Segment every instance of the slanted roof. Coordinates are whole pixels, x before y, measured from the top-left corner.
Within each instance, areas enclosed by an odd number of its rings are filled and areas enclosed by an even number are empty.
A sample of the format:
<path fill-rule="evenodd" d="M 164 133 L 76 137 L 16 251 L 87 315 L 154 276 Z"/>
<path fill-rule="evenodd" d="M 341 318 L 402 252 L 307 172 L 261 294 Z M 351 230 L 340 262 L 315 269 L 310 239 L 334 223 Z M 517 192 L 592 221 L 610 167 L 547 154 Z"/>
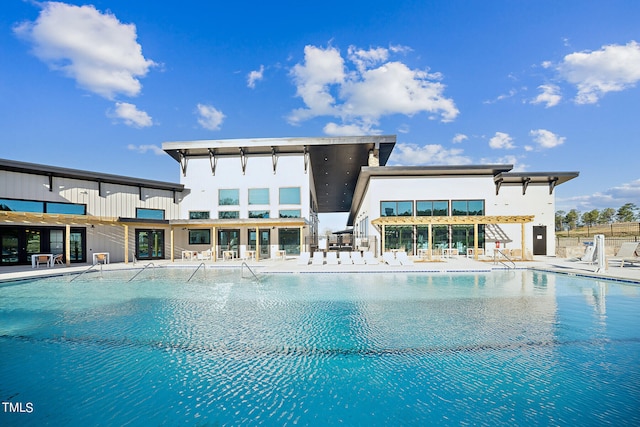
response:
<path fill-rule="evenodd" d="M 0 170 L 36 175 L 47 176 L 51 178 L 66 178 L 105 183 L 164 190 L 175 191 L 181 192 L 185 189 L 182 184 L 131 177 L 87 171 L 46 165 L 22 162 L 4 159 L 0 159 Z"/>
<path fill-rule="evenodd" d="M 205 157 L 246 156 L 292 154 L 308 155 L 308 161 L 310 162 L 317 201 L 318 213 L 349 212 L 356 184 L 361 166 L 368 166 L 369 150 L 378 150 L 379 165 L 385 165 L 396 142 L 396 135 L 382 136 L 322 137 L 305 138 L 301 137 L 213 140 L 174 142 L 166 142 L 162 144 L 162 149 L 182 165 L 184 173 L 188 165 L 188 158 Z"/>

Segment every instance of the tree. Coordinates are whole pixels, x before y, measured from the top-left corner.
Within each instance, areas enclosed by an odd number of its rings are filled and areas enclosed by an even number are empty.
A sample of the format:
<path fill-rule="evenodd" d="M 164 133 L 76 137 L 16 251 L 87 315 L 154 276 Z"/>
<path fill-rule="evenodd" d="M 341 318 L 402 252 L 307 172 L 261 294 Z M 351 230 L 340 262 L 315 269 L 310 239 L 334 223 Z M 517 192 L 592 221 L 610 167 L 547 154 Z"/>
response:
<path fill-rule="evenodd" d="M 575 209 L 572 209 L 566 214 L 565 219 L 565 223 L 569 225 L 569 229 L 574 229 L 577 227 L 579 218 L 580 218 L 580 212 Z"/>
<path fill-rule="evenodd" d="M 616 210 L 612 208 L 606 208 L 601 211 L 598 219 L 598 223 L 601 224 L 608 224 L 613 223 L 616 212 Z"/>
<path fill-rule="evenodd" d="M 631 203 L 626 203 L 617 210 L 616 217 L 617 222 L 630 222 L 634 221 L 636 217 L 635 212 L 638 209 L 635 204 Z"/>
<path fill-rule="evenodd" d="M 566 212 L 562 210 L 558 210 L 555 214 L 555 227 L 556 231 L 561 231 L 563 228 L 564 221 L 566 214 Z"/>
<path fill-rule="evenodd" d="M 597 209 L 594 209 L 586 213 L 582 214 L 582 221 L 584 225 L 588 226 L 592 226 L 596 224 L 597 224 L 600 213 Z"/>

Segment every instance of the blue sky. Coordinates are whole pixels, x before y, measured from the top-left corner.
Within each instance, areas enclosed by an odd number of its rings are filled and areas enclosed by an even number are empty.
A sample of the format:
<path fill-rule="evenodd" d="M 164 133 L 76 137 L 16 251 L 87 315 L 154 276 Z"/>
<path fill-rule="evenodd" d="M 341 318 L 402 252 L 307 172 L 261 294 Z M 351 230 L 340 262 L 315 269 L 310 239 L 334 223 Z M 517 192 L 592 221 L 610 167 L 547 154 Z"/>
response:
<path fill-rule="evenodd" d="M 24 161 L 168 181 L 179 181 L 179 165 L 160 150 L 162 142 L 207 139 L 378 134 L 396 134 L 398 142 L 389 164 L 420 165 L 514 163 L 516 171 L 579 171 L 581 176 L 557 188 L 557 209 L 600 209 L 630 202 L 640 205 L 640 1 L 623 1 L 511 1 L 289 1 L 140 1 L 46 2 L 4 0 L 0 12 L 0 157 Z"/>

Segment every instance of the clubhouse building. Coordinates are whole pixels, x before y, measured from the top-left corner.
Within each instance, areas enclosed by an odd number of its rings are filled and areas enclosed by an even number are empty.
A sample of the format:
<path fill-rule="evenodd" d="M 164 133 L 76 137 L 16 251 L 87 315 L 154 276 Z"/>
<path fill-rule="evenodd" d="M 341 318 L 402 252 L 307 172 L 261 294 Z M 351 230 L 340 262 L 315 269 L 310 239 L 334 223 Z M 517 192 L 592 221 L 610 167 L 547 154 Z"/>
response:
<path fill-rule="evenodd" d="M 231 258 L 272 259 L 318 250 L 319 213 L 348 212 L 347 225 L 353 233 L 352 250 L 372 251 L 378 256 L 387 251 L 406 251 L 409 255 L 430 256 L 435 252 L 476 256 L 486 254 L 497 247 L 510 249 L 517 258 L 555 254 L 555 187 L 578 176 L 577 172 L 511 173 L 513 165 L 421 166 L 385 166 L 397 141 L 395 136 L 370 136 L 305 138 L 276 138 L 166 142 L 161 148 L 178 163 L 180 183 L 149 180 L 0 159 L 0 266 L 32 263 L 33 254 L 61 254 L 64 264 L 92 262 L 96 255 L 108 253 L 111 262 L 162 259 L 226 260 Z"/>

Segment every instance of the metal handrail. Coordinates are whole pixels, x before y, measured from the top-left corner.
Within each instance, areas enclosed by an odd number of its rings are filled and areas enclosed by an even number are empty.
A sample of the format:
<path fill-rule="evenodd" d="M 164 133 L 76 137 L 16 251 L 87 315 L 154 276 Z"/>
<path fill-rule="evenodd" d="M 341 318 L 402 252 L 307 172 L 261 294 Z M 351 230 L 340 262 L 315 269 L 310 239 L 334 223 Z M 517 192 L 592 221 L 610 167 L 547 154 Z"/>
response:
<path fill-rule="evenodd" d="M 129 282 L 133 281 L 138 275 L 145 271 L 148 267 L 153 266 L 155 270 L 155 266 L 153 262 L 151 262 L 146 265 L 131 278 L 127 281 Z"/>
<path fill-rule="evenodd" d="M 253 276 L 256 281 L 259 282 L 260 282 L 259 278 L 257 276 L 247 263 L 243 261 L 241 265 L 241 277 L 244 278 L 244 268 L 246 267 Z"/>
<path fill-rule="evenodd" d="M 201 263 L 200 263 L 196 269 L 191 275 L 187 281 L 188 282 L 190 281 L 200 268 L 205 266 L 205 263 L 203 262 Z M 206 273 L 206 270 L 205 271 Z"/>
<path fill-rule="evenodd" d="M 80 273 L 79 275 L 73 277 L 69 282 L 72 282 L 80 277 L 84 276 L 83 275 L 91 270 L 99 264 L 95 264 L 93 265 L 92 265 L 88 268 Z M 100 272 L 102 272 L 102 265 L 100 262 Z"/>
<path fill-rule="evenodd" d="M 494 249 L 494 265 L 498 262 L 503 265 L 509 269 L 512 268 L 516 269 L 516 265 L 514 261 L 507 255 L 499 249 Z M 496 258 L 496 251 L 500 254 L 510 262 L 513 266 L 514 267 L 511 267 L 501 260 Z"/>

